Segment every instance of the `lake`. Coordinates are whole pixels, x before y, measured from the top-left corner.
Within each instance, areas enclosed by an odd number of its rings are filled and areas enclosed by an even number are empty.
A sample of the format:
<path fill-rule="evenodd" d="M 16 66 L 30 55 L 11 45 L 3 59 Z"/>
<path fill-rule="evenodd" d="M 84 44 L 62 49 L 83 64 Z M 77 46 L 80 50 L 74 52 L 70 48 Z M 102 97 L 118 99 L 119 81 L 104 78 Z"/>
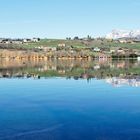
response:
<path fill-rule="evenodd" d="M 38 62 L 8 62 L 2 59 L 0 62 L 0 134 L 0 140 L 125 140 L 136 140 L 140 139 L 140 62 L 135 60 L 131 61 L 114 61 L 108 62 L 100 61 L 91 62 L 81 61 L 60 61 Z"/>

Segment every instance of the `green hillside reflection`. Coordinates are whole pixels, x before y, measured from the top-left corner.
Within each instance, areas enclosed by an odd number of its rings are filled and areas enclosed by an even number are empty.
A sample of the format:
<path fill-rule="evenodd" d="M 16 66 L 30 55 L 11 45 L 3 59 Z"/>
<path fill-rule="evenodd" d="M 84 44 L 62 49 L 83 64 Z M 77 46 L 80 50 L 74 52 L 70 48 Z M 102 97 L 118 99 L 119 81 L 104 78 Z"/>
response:
<path fill-rule="evenodd" d="M 136 60 L 108 61 L 87 61 L 77 60 L 79 61 L 73 60 L 59 60 L 39 61 L 26 61 L 28 62 L 20 61 L 11 61 L 1 60 L 0 63 L 0 77 L 3 78 L 38 78 L 38 79 L 42 77 L 46 78 L 49 77 L 60 77 L 73 78 L 76 80 L 80 79 L 78 78 L 84 79 L 88 79 L 94 78 L 99 79 L 103 79 L 115 77 L 131 79 L 134 79 L 139 78 L 140 74 L 140 62 Z"/>

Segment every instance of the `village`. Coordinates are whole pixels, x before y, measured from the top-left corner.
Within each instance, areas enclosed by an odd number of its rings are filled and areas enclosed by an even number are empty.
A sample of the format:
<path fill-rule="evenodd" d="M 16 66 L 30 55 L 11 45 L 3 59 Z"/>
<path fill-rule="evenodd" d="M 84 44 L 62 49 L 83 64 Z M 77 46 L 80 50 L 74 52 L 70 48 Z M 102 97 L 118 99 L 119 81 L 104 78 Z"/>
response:
<path fill-rule="evenodd" d="M 39 42 L 40 40 L 40 38 L 36 38 L 28 39 L 30 38 L 20 39 L 16 39 L 4 38 L 0 38 L 0 44 L 21 44 L 33 42 Z"/>
<path fill-rule="evenodd" d="M 36 38 L 28 39 L 0 39 L 0 47 L 1 51 L 0 52 L 0 58 L 13 59 L 45 59 L 43 60 L 52 59 L 84 59 L 91 60 L 98 59 L 102 60 L 115 59 L 136 59 L 140 60 L 140 50 L 139 43 L 140 41 L 136 39 L 119 39 L 115 40 L 102 38 L 98 38 L 94 39 L 89 36 L 86 38 L 82 38 L 74 37 L 73 39 L 69 38 L 66 38 L 66 40 L 53 40 Z"/>

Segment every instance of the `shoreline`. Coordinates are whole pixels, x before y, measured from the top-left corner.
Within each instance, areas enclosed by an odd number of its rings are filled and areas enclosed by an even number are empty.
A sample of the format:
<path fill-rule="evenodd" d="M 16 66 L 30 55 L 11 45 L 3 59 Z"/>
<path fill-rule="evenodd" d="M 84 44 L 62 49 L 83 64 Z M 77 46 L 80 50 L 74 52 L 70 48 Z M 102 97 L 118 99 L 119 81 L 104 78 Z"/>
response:
<path fill-rule="evenodd" d="M 117 55 L 107 54 L 101 52 L 94 54 L 96 55 L 90 54 L 88 54 L 89 52 L 88 53 L 83 51 L 82 53 L 80 52 L 72 52 L 74 53 L 67 51 L 68 52 L 58 51 L 50 51 L 46 52 L 42 51 L 38 51 L 38 52 L 34 50 L 26 50 L 8 49 L 0 49 L 0 59 L 13 60 L 30 60 L 34 61 L 43 60 L 49 60 L 53 59 L 60 60 L 126 60 L 135 59 L 139 60 L 139 56 L 135 55 L 127 55 L 121 54 Z"/>

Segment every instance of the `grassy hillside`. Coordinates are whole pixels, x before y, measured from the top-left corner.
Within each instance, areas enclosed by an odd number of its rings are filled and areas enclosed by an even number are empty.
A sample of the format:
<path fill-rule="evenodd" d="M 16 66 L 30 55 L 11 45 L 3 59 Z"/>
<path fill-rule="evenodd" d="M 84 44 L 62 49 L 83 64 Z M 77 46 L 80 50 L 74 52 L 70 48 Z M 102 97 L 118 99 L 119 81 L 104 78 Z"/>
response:
<path fill-rule="evenodd" d="M 32 42 L 21 44 L 16 44 L 12 43 L 8 44 L 0 44 L 0 47 L 3 48 L 10 48 L 23 49 L 21 48 L 31 49 L 37 47 L 57 47 L 59 43 L 60 44 L 64 44 L 69 47 L 78 48 L 88 48 L 86 47 L 91 48 L 89 47 L 96 48 L 94 47 L 103 48 L 117 48 L 115 47 L 121 48 L 136 49 L 140 50 L 140 42 L 136 43 L 121 43 L 114 41 L 109 41 L 105 39 L 87 40 L 70 40 L 54 39 L 42 39 L 38 42 Z"/>
<path fill-rule="evenodd" d="M 107 48 L 120 47 L 125 48 L 140 49 L 140 43 L 136 43 L 132 44 L 128 43 L 126 44 L 120 43 L 110 42 L 106 40 L 94 40 L 90 41 L 76 40 L 62 40 L 58 39 L 60 40 L 56 39 L 42 39 L 41 41 L 36 43 L 32 43 L 22 44 L 22 47 L 29 48 L 34 48 L 39 46 L 50 47 L 57 47 L 59 43 L 60 44 L 66 44 L 68 46 L 73 46 L 74 48 L 78 48 L 93 47 L 97 47 L 101 48 L 102 47 Z"/>

